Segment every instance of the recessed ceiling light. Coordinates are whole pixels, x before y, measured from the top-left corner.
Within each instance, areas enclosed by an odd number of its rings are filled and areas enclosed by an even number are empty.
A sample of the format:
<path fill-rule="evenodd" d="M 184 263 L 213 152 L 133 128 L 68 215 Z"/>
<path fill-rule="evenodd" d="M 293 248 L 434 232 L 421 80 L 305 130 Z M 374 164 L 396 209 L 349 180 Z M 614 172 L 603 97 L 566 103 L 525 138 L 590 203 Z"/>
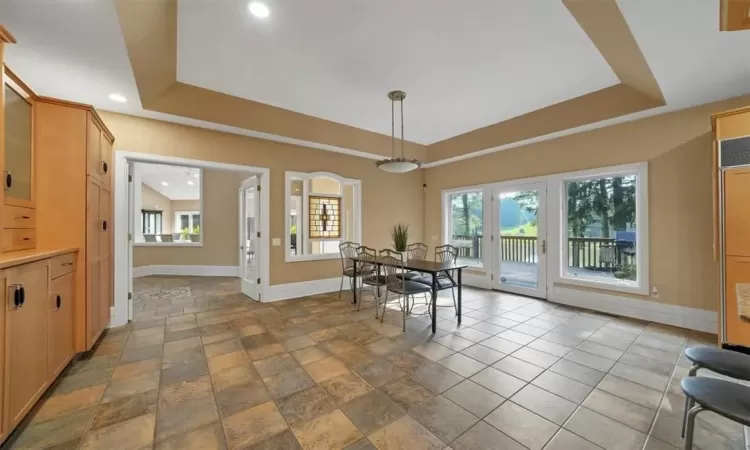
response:
<path fill-rule="evenodd" d="M 162 181 L 161 184 L 163 186 L 168 186 L 168 183 L 164 181 Z"/>
<path fill-rule="evenodd" d="M 127 102 L 127 98 L 121 94 L 117 93 L 113 93 L 109 95 L 109 99 L 116 102 L 120 103 L 124 103 Z"/>
<path fill-rule="evenodd" d="M 194 182 L 190 180 L 186 182 L 188 183 L 187 184 L 192 186 L 193 184 L 194 186 Z"/>
<path fill-rule="evenodd" d="M 267 18 L 271 12 L 268 7 L 265 3 L 258 1 L 251 1 L 248 6 L 251 13 L 255 16 L 259 18 Z"/>

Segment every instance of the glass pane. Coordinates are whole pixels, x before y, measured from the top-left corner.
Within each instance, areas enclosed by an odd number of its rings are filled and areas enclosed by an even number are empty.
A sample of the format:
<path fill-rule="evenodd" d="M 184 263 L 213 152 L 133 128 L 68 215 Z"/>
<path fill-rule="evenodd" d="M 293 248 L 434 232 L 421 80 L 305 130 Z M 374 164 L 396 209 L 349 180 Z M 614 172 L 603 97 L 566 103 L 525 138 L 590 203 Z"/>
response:
<path fill-rule="evenodd" d="M 482 267 L 483 214 L 483 196 L 482 191 L 450 195 L 451 213 L 451 244 L 458 248 L 458 262 L 471 266 Z"/>
<path fill-rule="evenodd" d="M 5 90 L 5 132 L 6 156 L 5 169 L 12 177 L 12 185 L 6 192 L 6 196 L 18 199 L 31 200 L 31 154 L 32 132 L 32 107 L 25 99 L 14 90 L 6 85 Z"/>
<path fill-rule="evenodd" d="M 245 189 L 245 225 L 246 233 L 244 247 L 245 247 L 246 267 L 246 272 L 245 277 L 248 282 L 255 283 L 258 276 L 258 270 L 256 256 L 256 252 L 258 249 L 257 226 L 259 218 L 256 215 L 257 190 L 254 188 Z"/>
<path fill-rule="evenodd" d="M 302 196 L 296 195 L 292 195 L 291 197 L 290 224 L 290 231 L 289 229 L 290 237 L 289 243 L 290 247 L 289 250 L 291 255 L 298 255 L 298 249 L 302 250 L 302 232 L 301 228 L 302 224 Z"/>
<path fill-rule="evenodd" d="M 335 179 L 326 177 L 315 177 L 310 180 L 310 194 L 316 194 L 341 195 L 341 183 Z"/>
<path fill-rule="evenodd" d="M 636 175 L 628 175 L 587 180 L 566 182 L 567 204 L 568 259 L 567 274 L 576 277 L 634 284 L 637 280 L 636 247 Z"/>
<path fill-rule="evenodd" d="M 501 193 L 499 198 L 500 206 L 499 218 L 500 230 L 500 270 L 499 279 L 501 283 L 532 288 L 538 288 L 538 257 L 537 253 L 538 243 L 538 223 L 537 218 L 539 195 L 537 190 Z"/>
<path fill-rule="evenodd" d="M 200 229 L 200 215 L 198 214 L 193 214 L 192 217 L 192 231 L 194 234 L 198 234 Z"/>
<path fill-rule="evenodd" d="M 189 224 L 190 220 L 189 215 L 183 214 L 185 215 L 180 215 L 180 230 L 184 232 L 187 231 L 189 235 Z"/>
<path fill-rule="evenodd" d="M 343 242 L 340 240 L 328 240 L 324 241 L 316 240 L 312 241 L 312 239 L 309 244 L 310 246 L 309 250 L 309 254 L 315 255 L 324 254 L 337 254 L 340 252 L 339 245 Z"/>

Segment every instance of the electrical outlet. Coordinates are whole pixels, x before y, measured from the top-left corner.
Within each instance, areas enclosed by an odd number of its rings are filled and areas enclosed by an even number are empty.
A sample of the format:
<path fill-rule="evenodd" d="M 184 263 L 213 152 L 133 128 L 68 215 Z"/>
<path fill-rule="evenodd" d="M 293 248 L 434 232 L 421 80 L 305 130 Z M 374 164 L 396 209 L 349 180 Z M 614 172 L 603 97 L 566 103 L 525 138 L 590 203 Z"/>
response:
<path fill-rule="evenodd" d="M 658 299 L 660 294 L 659 295 L 659 291 L 656 286 L 653 286 L 651 292 L 651 297 Z"/>
<path fill-rule="evenodd" d="M 272 238 L 272 246 L 279 247 L 277 246 L 281 246 L 281 238 Z"/>

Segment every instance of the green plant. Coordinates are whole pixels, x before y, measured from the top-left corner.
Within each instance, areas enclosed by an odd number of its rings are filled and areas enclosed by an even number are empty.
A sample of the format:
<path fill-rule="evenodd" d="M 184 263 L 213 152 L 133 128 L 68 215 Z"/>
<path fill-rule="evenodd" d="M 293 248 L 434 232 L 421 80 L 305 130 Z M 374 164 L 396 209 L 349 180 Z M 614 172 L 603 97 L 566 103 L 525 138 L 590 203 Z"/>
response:
<path fill-rule="evenodd" d="M 290 234 L 292 235 L 296 235 L 297 233 L 297 226 L 294 224 L 293 223 L 290 227 Z"/>
<path fill-rule="evenodd" d="M 409 236 L 409 226 L 405 224 L 401 224 L 394 225 L 391 232 L 392 242 L 393 240 L 392 246 L 394 250 L 399 252 L 403 252 L 407 251 Z"/>
<path fill-rule="evenodd" d="M 201 226 L 197 225 L 192 228 L 192 231 L 190 228 L 186 227 L 181 230 L 181 239 L 184 240 L 188 240 L 190 234 L 199 234 L 200 232 L 200 227 Z"/>

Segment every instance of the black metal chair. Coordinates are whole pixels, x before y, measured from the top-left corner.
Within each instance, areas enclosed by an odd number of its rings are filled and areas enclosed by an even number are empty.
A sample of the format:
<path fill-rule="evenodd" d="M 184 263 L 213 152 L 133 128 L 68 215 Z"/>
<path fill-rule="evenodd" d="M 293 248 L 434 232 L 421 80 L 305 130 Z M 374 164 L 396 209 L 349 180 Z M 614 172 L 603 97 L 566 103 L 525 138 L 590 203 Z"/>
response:
<path fill-rule="evenodd" d="M 345 277 L 349 277 L 350 287 L 352 290 L 356 288 L 356 276 L 359 275 L 354 273 L 354 265 L 351 259 L 352 258 L 357 256 L 357 249 L 360 245 L 357 243 L 348 241 L 339 244 L 342 268 L 342 274 L 339 295 L 339 300 L 343 291 L 343 286 Z"/>
<path fill-rule="evenodd" d="M 458 314 L 458 311 L 455 294 L 455 288 L 458 286 L 455 275 L 453 270 L 449 270 L 441 273 L 437 276 L 437 291 L 451 289 L 455 313 Z M 440 263 L 447 262 L 455 263 L 458 255 L 458 249 L 452 245 L 444 245 L 435 247 L 435 261 Z M 423 276 L 413 281 L 425 284 L 432 288 L 432 276 Z"/>
<path fill-rule="evenodd" d="M 387 305 L 389 300 L 389 293 L 396 293 L 403 316 L 403 331 L 406 331 L 406 316 L 409 310 L 409 297 L 419 294 L 430 292 L 430 287 L 424 284 L 408 280 L 398 276 L 404 272 L 404 264 L 402 254 L 386 249 L 380 251 L 380 255 L 385 273 L 386 281 L 386 296 L 383 303 L 383 309 L 381 317 L 381 322 L 383 322 Z M 399 300 L 403 297 L 403 303 Z"/>
<path fill-rule="evenodd" d="M 696 377 L 698 369 L 706 369 L 725 376 L 744 381 L 750 381 L 750 356 L 742 353 L 711 346 L 702 345 L 687 348 L 684 352 L 686 357 L 694 364 L 689 370 L 687 379 Z M 685 437 L 688 416 L 690 408 L 690 399 L 686 398 L 685 405 L 685 409 L 683 414 L 682 437 Z"/>
<path fill-rule="evenodd" d="M 378 310 L 380 298 L 380 288 L 387 285 L 387 277 L 378 273 L 378 268 L 376 264 L 376 259 L 377 253 L 375 249 L 364 246 L 360 246 L 357 250 L 357 255 L 360 259 L 357 270 L 361 275 L 363 284 L 374 288 L 373 293 L 375 300 L 375 318 L 378 319 Z M 359 311 L 363 302 L 361 295 L 357 305 L 357 311 Z"/>
<path fill-rule="evenodd" d="M 708 377 L 697 377 L 693 376 L 684 378 L 681 382 L 681 387 L 686 396 L 688 409 L 686 416 L 685 446 L 684 450 L 692 450 L 695 420 L 697 414 L 703 411 L 708 410 L 728 419 L 746 426 L 750 426 L 750 388 L 735 382 Z"/>
<path fill-rule="evenodd" d="M 407 251 L 408 259 L 413 260 L 425 260 L 427 255 L 428 249 L 428 245 L 421 243 L 414 243 L 407 246 Z M 408 280 L 414 281 L 422 277 L 424 275 L 422 273 L 414 271 L 409 271 L 399 276 L 401 276 Z"/>

